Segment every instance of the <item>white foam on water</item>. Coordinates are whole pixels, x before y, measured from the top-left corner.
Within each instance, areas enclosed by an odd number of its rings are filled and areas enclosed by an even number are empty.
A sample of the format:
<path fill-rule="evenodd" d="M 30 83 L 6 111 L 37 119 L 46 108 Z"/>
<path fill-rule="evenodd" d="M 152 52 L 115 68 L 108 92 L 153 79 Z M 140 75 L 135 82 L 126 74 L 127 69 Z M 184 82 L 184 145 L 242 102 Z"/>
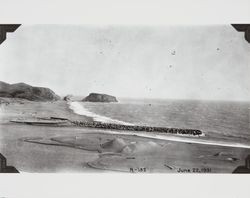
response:
<path fill-rule="evenodd" d="M 166 140 L 178 142 L 189 143 L 197 144 L 210 145 L 221 146 L 225 147 L 244 148 L 250 148 L 250 145 L 246 144 L 245 144 L 230 142 L 211 140 L 207 140 L 201 139 L 198 137 L 191 138 L 187 138 L 180 136 L 181 137 L 174 136 L 162 135 L 151 133 L 145 133 L 139 132 L 141 133 L 133 132 L 122 132 L 110 131 L 106 131 L 102 133 L 104 133 L 122 135 L 133 135 L 135 136 L 149 138 L 162 140 Z"/>
<path fill-rule="evenodd" d="M 75 102 L 68 102 L 69 106 L 69 108 L 73 110 L 76 114 L 82 115 L 93 118 L 94 122 L 95 121 L 106 123 L 120 124 L 125 125 L 132 125 L 134 124 L 130 123 L 114 119 L 104 116 L 100 115 L 90 111 L 84 107 L 84 105 L 79 102 L 73 101 Z"/>

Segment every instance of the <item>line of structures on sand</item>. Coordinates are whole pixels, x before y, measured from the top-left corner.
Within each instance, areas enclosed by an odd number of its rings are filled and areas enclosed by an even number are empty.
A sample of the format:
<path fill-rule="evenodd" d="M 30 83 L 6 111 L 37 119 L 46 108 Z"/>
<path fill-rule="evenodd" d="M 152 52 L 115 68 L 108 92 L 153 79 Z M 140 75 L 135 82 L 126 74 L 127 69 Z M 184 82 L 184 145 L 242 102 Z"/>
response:
<path fill-rule="evenodd" d="M 136 131 L 153 132 L 166 133 L 175 134 L 188 135 L 192 135 L 197 136 L 202 135 L 202 132 L 200 130 L 192 129 L 183 129 L 175 128 L 157 127 L 146 126 L 132 125 L 127 125 L 108 123 L 104 123 L 95 121 L 91 122 L 79 121 L 70 121 L 77 126 L 84 127 L 96 128 L 109 129 L 121 130 Z"/>
<path fill-rule="evenodd" d="M 64 125 L 72 124 L 79 127 L 98 128 L 104 129 L 133 131 L 152 132 L 165 133 L 174 134 L 189 135 L 198 136 L 202 135 L 202 131 L 195 129 L 183 129 L 175 128 L 157 127 L 138 125 L 126 125 L 110 123 L 106 123 L 94 121 L 74 121 L 64 118 L 51 117 L 47 119 L 45 119 L 32 121 L 24 120 L 12 120 L 11 122 L 27 124 L 32 125 L 37 125 L 56 126 L 60 126 Z"/>

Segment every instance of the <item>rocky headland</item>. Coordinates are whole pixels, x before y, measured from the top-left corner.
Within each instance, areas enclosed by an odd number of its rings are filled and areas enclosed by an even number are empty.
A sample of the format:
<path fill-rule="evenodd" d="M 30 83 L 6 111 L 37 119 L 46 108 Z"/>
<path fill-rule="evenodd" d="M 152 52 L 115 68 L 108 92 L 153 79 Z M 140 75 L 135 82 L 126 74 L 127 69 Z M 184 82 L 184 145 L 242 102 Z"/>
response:
<path fill-rule="evenodd" d="M 23 83 L 10 84 L 0 81 L 0 97 L 9 98 L 17 98 L 24 99 L 32 101 L 55 101 L 60 99 L 60 97 L 54 93 L 51 89 L 43 87 L 36 87 Z"/>
<path fill-rule="evenodd" d="M 97 93 L 91 93 L 81 101 L 88 102 L 118 102 L 116 98 L 116 97 L 110 95 Z"/>

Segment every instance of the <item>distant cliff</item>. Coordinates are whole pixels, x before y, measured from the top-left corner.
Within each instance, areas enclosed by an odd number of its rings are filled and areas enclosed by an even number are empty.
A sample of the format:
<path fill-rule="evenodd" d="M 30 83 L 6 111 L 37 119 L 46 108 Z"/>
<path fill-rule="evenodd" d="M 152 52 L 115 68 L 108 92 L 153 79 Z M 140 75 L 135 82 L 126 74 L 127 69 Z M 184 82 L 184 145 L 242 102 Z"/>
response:
<path fill-rule="evenodd" d="M 110 95 L 104 94 L 95 93 L 91 93 L 81 101 L 90 102 L 118 102 L 116 98 L 116 97 Z"/>
<path fill-rule="evenodd" d="M 34 87 L 24 83 L 9 84 L 4 82 L 0 81 L 0 97 L 15 98 L 20 98 L 29 100 L 34 101 L 50 101 L 59 100 L 60 98 L 59 96 L 54 93 L 51 89 L 42 87 Z"/>

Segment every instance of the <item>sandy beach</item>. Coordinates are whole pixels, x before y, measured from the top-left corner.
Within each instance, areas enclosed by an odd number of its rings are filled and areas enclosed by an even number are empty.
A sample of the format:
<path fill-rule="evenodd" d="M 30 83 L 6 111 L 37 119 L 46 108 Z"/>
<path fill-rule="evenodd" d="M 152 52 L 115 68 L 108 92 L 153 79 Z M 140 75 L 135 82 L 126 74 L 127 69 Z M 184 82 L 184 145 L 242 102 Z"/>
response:
<path fill-rule="evenodd" d="M 161 134 L 161 138 L 155 134 L 126 131 L 89 128 L 75 126 L 71 124 L 66 124 L 59 126 L 40 126 L 9 122 L 15 120 L 46 120 L 46 118 L 55 117 L 68 119 L 78 121 L 91 121 L 92 119 L 88 117 L 75 114 L 70 108 L 66 101 L 46 102 L 35 102 L 18 99 L 7 99 L 5 98 L 1 105 L 0 118 L 0 152 L 7 157 L 8 163 L 15 167 L 21 172 L 117 172 L 150 173 L 155 172 L 178 173 L 232 173 L 237 166 L 244 165 L 246 156 L 250 153 L 250 148 L 240 146 L 212 144 L 205 144 L 201 138 L 198 142 L 194 141 L 187 137 L 185 138 Z"/>

